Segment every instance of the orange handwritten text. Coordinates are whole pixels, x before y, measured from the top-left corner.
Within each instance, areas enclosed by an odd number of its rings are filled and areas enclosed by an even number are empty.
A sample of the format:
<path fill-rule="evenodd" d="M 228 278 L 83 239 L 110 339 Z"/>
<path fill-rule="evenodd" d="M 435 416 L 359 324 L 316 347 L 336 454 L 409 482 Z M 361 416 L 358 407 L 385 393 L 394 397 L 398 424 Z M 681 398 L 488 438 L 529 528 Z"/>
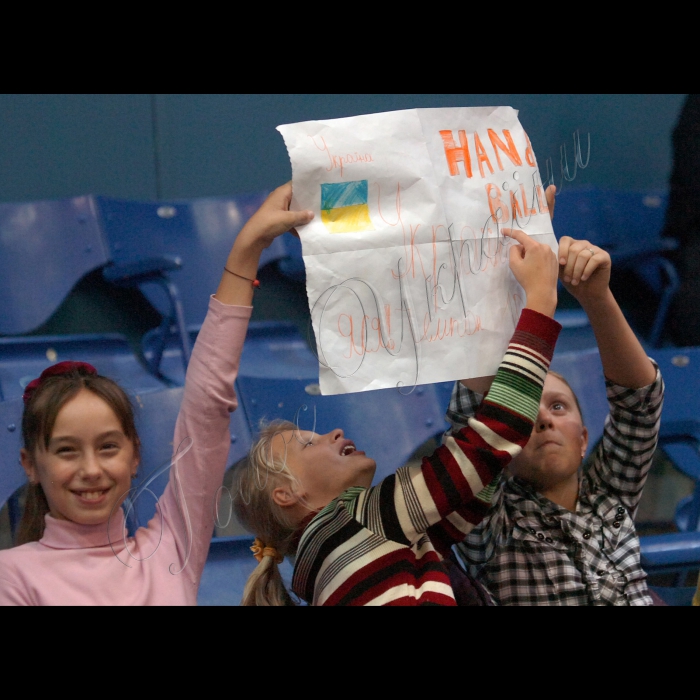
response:
<path fill-rule="evenodd" d="M 456 145 L 452 130 L 440 130 L 440 135 L 442 139 L 449 171 L 451 176 L 456 176 L 460 174 L 457 163 L 463 163 L 466 177 L 470 178 L 473 176 L 469 143 L 465 130 L 458 130 L 458 136 L 461 146 Z M 504 170 L 501 153 L 506 155 L 513 165 L 522 166 L 523 162 L 514 142 L 510 131 L 506 129 L 502 131 L 505 143 L 494 129 L 487 129 L 489 140 L 497 163 L 500 170 Z M 486 150 L 478 133 L 474 131 L 472 135 L 474 152 L 476 156 L 480 174 L 482 178 L 487 176 L 484 170 L 484 163 L 492 175 L 494 170 Z M 526 161 L 531 167 L 535 167 L 534 155 L 529 140 L 526 135 L 527 142 L 526 155 Z"/>
<path fill-rule="evenodd" d="M 311 137 L 314 144 L 318 149 L 325 152 L 329 160 L 329 165 L 325 168 L 328 173 L 339 168 L 341 179 L 344 175 L 345 166 L 349 164 L 373 162 L 373 158 L 371 154 L 358 152 L 341 155 L 333 154 L 326 143 L 324 137 L 320 135 L 321 147 L 317 142 L 315 137 Z"/>

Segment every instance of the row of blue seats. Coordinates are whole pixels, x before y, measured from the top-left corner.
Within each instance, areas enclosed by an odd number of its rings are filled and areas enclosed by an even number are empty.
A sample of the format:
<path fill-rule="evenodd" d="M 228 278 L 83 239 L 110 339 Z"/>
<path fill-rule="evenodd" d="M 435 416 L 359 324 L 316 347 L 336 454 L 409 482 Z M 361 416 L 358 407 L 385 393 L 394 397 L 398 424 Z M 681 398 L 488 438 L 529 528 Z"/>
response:
<path fill-rule="evenodd" d="M 124 386 L 138 391 L 157 390 L 165 385 L 158 373 L 159 339 L 162 347 L 171 331 L 179 341 L 184 366 L 189 358 L 188 328 L 197 328 L 205 318 L 209 295 L 216 289 L 221 272 L 221 265 L 243 224 L 265 199 L 265 193 L 246 197 L 197 199 L 185 202 L 150 203 L 91 196 L 78 197 L 67 200 L 0 205 L 0 337 L 0 350 L 0 401 L 21 393 L 24 383 L 47 358 L 52 362 L 82 350 L 98 358 L 104 367 L 118 367 Z M 98 268 L 110 284 L 139 288 L 164 319 L 159 330 L 149 335 L 149 351 L 154 364 L 146 368 L 135 358 L 125 337 L 119 334 L 18 338 L 41 326 L 53 314 L 79 280 Z M 283 235 L 264 251 L 260 265 L 276 262 L 290 277 L 303 275 L 300 242 L 290 234 Z"/>
<path fill-rule="evenodd" d="M 645 340 L 649 347 L 654 348 L 662 344 L 666 320 L 672 302 L 680 287 L 678 273 L 666 254 L 678 249 L 678 241 L 662 236 L 668 199 L 667 193 L 663 191 L 632 192 L 607 190 L 588 186 L 576 188 L 566 188 L 556 199 L 554 225 L 558 235 L 568 235 L 576 239 L 585 239 L 610 253 L 614 270 L 631 270 L 639 281 L 653 292 L 654 320 Z M 576 347 L 595 342 L 584 313 L 580 311 L 559 312 L 559 318 L 565 329 L 560 344 Z"/>

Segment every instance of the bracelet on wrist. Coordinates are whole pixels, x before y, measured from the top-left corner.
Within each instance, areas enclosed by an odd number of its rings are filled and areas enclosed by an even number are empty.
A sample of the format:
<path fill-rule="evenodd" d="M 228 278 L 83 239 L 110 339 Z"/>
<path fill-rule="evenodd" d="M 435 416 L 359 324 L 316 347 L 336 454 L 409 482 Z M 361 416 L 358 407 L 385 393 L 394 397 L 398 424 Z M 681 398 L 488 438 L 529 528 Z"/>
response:
<path fill-rule="evenodd" d="M 244 280 L 249 281 L 254 289 L 260 288 L 260 281 L 257 279 L 251 279 L 240 275 L 230 270 L 225 266 L 224 271 L 232 275 Z"/>

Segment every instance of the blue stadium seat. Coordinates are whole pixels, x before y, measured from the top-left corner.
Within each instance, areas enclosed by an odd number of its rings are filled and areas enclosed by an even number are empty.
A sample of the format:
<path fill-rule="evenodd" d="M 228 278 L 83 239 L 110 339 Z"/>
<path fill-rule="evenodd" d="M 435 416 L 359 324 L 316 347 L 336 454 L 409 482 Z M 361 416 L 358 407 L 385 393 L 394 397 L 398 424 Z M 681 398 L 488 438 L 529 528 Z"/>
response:
<path fill-rule="evenodd" d="M 43 201 L 21 204 L 0 204 L 0 241 L 2 248 L 0 259 L 0 335 L 18 335 L 30 332 L 45 322 L 55 311 L 77 282 L 87 273 L 109 262 L 97 222 L 92 197 L 85 196 L 56 201 Z"/>
<path fill-rule="evenodd" d="M 236 237 L 243 225 L 265 199 L 266 193 L 234 198 L 204 198 L 185 201 L 149 203 L 101 197 L 96 197 L 110 265 L 105 270 L 105 276 L 110 281 L 138 286 L 165 319 L 160 331 L 161 345 L 170 344 L 166 337 L 173 328 L 180 345 L 182 362 L 185 367 L 189 358 L 188 330 L 199 327 L 206 316 L 209 297 L 217 288 L 225 261 Z M 261 255 L 260 266 L 288 256 L 283 238 L 276 239 Z M 159 353 L 153 337 L 150 344 L 157 348 L 154 357 L 157 362 Z"/>
<path fill-rule="evenodd" d="M 587 315 L 583 309 L 575 309 L 567 308 L 565 309 L 557 309 L 554 319 L 563 326 L 557 342 L 557 352 L 574 352 L 597 348 L 595 335 L 591 326 Z"/>
<path fill-rule="evenodd" d="M 318 374 L 318 362 L 309 350 L 307 344 L 299 334 L 296 326 L 292 323 L 275 321 L 259 321 L 249 323 L 243 350 L 243 361 L 246 373 L 252 376 L 263 377 L 307 377 Z M 178 385 L 184 383 L 184 376 L 178 344 L 174 336 L 170 335 L 164 345 L 159 363 L 162 376 L 169 381 Z M 142 341 L 142 352 L 150 364 L 159 348 L 157 329 L 144 334 Z M 199 328 L 195 326 L 189 326 L 190 342 L 195 343 Z"/>
<path fill-rule="evenodd" d="M 0 508 L 8 504 L 11 531 L 15 531 L 21 516 L 17 500 L 14 496 L 19 489 L 26 483 L 26 475 L 19 461 L 19 452 L 22 444 L 21 431 L 21 421 L 23 409 L 23 402 L 20 398 L 6 401 L 0 401 Z"/>
<path fill-rule="evenodd" d="M 649 285 L 658 297 L 656 314 L 648 339 L 650 345 L 655 348 L 660 343 L 667 314 L 672 300 L 679 288 L 678 273 L 664 254 L 677 248 L 677 240 L 661 237 L 668 195 L 660 191 L 637 192 L 606 190 L 590 187 L 564 189 L 557 197 L 554 222 L 555 228 L 559 236 L 568 235 L 578 239 L 586 239 L 610 253 L 614 268 L 633 270 L 637 276 Z"/>
<path fill-rule="evenodd" d="M 305 266 L 302 255 L 302 247 L 299 238 L 290 233 L 286 233 L 279 239 L 284 248 L 284 256 L 277 261 L 277 266 L 281 273 L 290 279 L 297 281 L 304 282 L 306 278 Z"/>
<path fill-rule="evenodd" d="M 321 435 L 339 427 L 362 450 L 377 461 L 375 483 L 401 467 L 421 445 L 430 439 L 442 435 L 447 426 L 444 420 L 444 408 L 432 386 L 419 386 L 410 395 L 402 396 L 396 388 L 333 396 L 319 396 L 317 377 L 302 379 L 264 378 L 241 375 L 238 382 L 242 389 L 242 399 L 253 432 L 263 419 L 270 420 L 280 418 L 297 422 L 301 430 L 314 430 Z"/>
<path fill-rule="evenodd" d="M 147 261 L 170 260 L 184 261 L 181 270 L 165 270 L 185 296 L 182 300 L 186 324 L 202 323 L 206 314 L 209 296 L 216 290 L 222 271 L 222 266 L 241 227 L 264 199 L 263 194 L 237 200 L 205 199 L 177 202 L 142 202 L 102 197 L 96 198 L 109 259 L 115 266 L 122 267 L 143 264 Z M 170 302 L 159 289 L 144 287 L 144 292 L 154 306 L 165 316 L 170 312 Z"/>
<path fill-rule="evenodd" d="M 684 607 L 688 607 L 692 606 L 693 597 L 696 591 L 696 587 L 657 587 L 651 586 L 650 588 L 661 597 L 664 602 L 669 606 Z"/>
<path fill-rule="evenodd" d="M 117 334 L 87 334 L 67 336 L 21 336 L 47 321 L 80 279 L 89 272 L 106 264 L 110 258 L 104 241 L 95 200 L 91 195 L 64 200 L 37 202 L 25 204 L 0 204 L 0 239 L 2 246 L 0 257 L 0 335 L 8 335 L 0 339 L 0 400 L 20 396 L 26 383 L 54 362 L 70 359 L 92 362 L 104 374 L 117 380 L 128 390 L 152 391 L 163 387 L 141 364 L 134 355 L 125 337 Z"/>
<path fill-rule="evenodd" d="M 700 532 L 692 532 L 688 533 L 675 533 L 645 536 L 640 538 L 642 563 L 643 567 L 647 573 L 669 573 L 700 568 Z"/>
<path fill-rule="evenodd" d="M 679 503 L 676 513 L 676 524 L 680 531 L 694 531 L 700 528 L 700 348 L 658 348 L 653 350 L 652 356 L 659 365 L 665 384 L 665 397 L 661 424 L 660 443 L 664 451 L 680 471 L 695 481 L 696 486 L 693 494 Z"/>
<path fill-rule="evenodd" d="M 134 355 L 126 338 L 119 334 L 83 334 L 60 336 L 35 336 L 0 338 L 0 401 L 22 396 L 26 383 L 40 375 L 42 371 L 54 363 L 68 360 L 89 362 L 95 366 L 100 374 L 115 379 L 126 391 L 137 392 L 157 391 L 163 388 L 163 384 L 145 369 Z"/>
<path fill-rule="evenodd" d="M 403 464 L 420 445 L 443 432 L 446 426 L 444 414 L 449 402 L 452 383 L 419 386 L 408 396 L 391 389 L 335 396 L 321 396 L 318 381 L 318 362 L 294 324 L 282 322 L 251 322 L 249 326 L 243 349 L 236 387 L 239 403 L 248 419 L 251 434 L 256 435 L 261 420 L 281 418 L 294 421 L 298 411 L 301 428 L 312 430 L 314 406 L 316 410 L 316 432 L 326 433 L 339 426 L 378 462 L 377 478 L 381 479 Z M 171 338 L 163 353 L 161 364 L 163 376 L 177 384 L 184 379 L 176 342 Z M 148 357 L 150 353 L 146 335 L 143 353 Z M 192 331 L 191 338 L 196 338 L 196 333 Z"/>
<path fill-rule="evenodd" d="M 695 571 L 700 568 L 700 532 L 681 532 L 640 537 L 642 567 L 649 574 L 675 574 L 675 585 L 671 587 L 657 587 L 653 589 L 670 605 L 690 606 L 696 588 L 683 586 L 688 573 Z"/>

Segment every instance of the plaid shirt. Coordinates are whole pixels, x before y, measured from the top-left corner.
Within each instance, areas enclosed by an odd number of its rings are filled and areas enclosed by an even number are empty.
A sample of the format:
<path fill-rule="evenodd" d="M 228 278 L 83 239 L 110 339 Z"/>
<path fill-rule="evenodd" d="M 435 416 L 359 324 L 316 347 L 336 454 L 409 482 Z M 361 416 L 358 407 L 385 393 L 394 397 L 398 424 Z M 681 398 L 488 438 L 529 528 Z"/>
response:
<path fill-rule="evenodd" d="M 579 497 L 575 513 L 571 512 L 534 491 L 527 483 L 515 477 L 503 478 L 494 486 L 489 514 L 456 548 L 471 573 L 486 585 L 500 605 L 652 605 L 640 559 L 640 547 L 633 520 L 656 447 L 664 389 L 658 367 L 655 382 L 635 391 L 606 381 L 610 413 L 606 420 L 604 434 L 591 461 L 580 477 Z M 453 430 L 458 430 L 480 405 L 482 397 L 456 383 L 447 414 Z"/>

